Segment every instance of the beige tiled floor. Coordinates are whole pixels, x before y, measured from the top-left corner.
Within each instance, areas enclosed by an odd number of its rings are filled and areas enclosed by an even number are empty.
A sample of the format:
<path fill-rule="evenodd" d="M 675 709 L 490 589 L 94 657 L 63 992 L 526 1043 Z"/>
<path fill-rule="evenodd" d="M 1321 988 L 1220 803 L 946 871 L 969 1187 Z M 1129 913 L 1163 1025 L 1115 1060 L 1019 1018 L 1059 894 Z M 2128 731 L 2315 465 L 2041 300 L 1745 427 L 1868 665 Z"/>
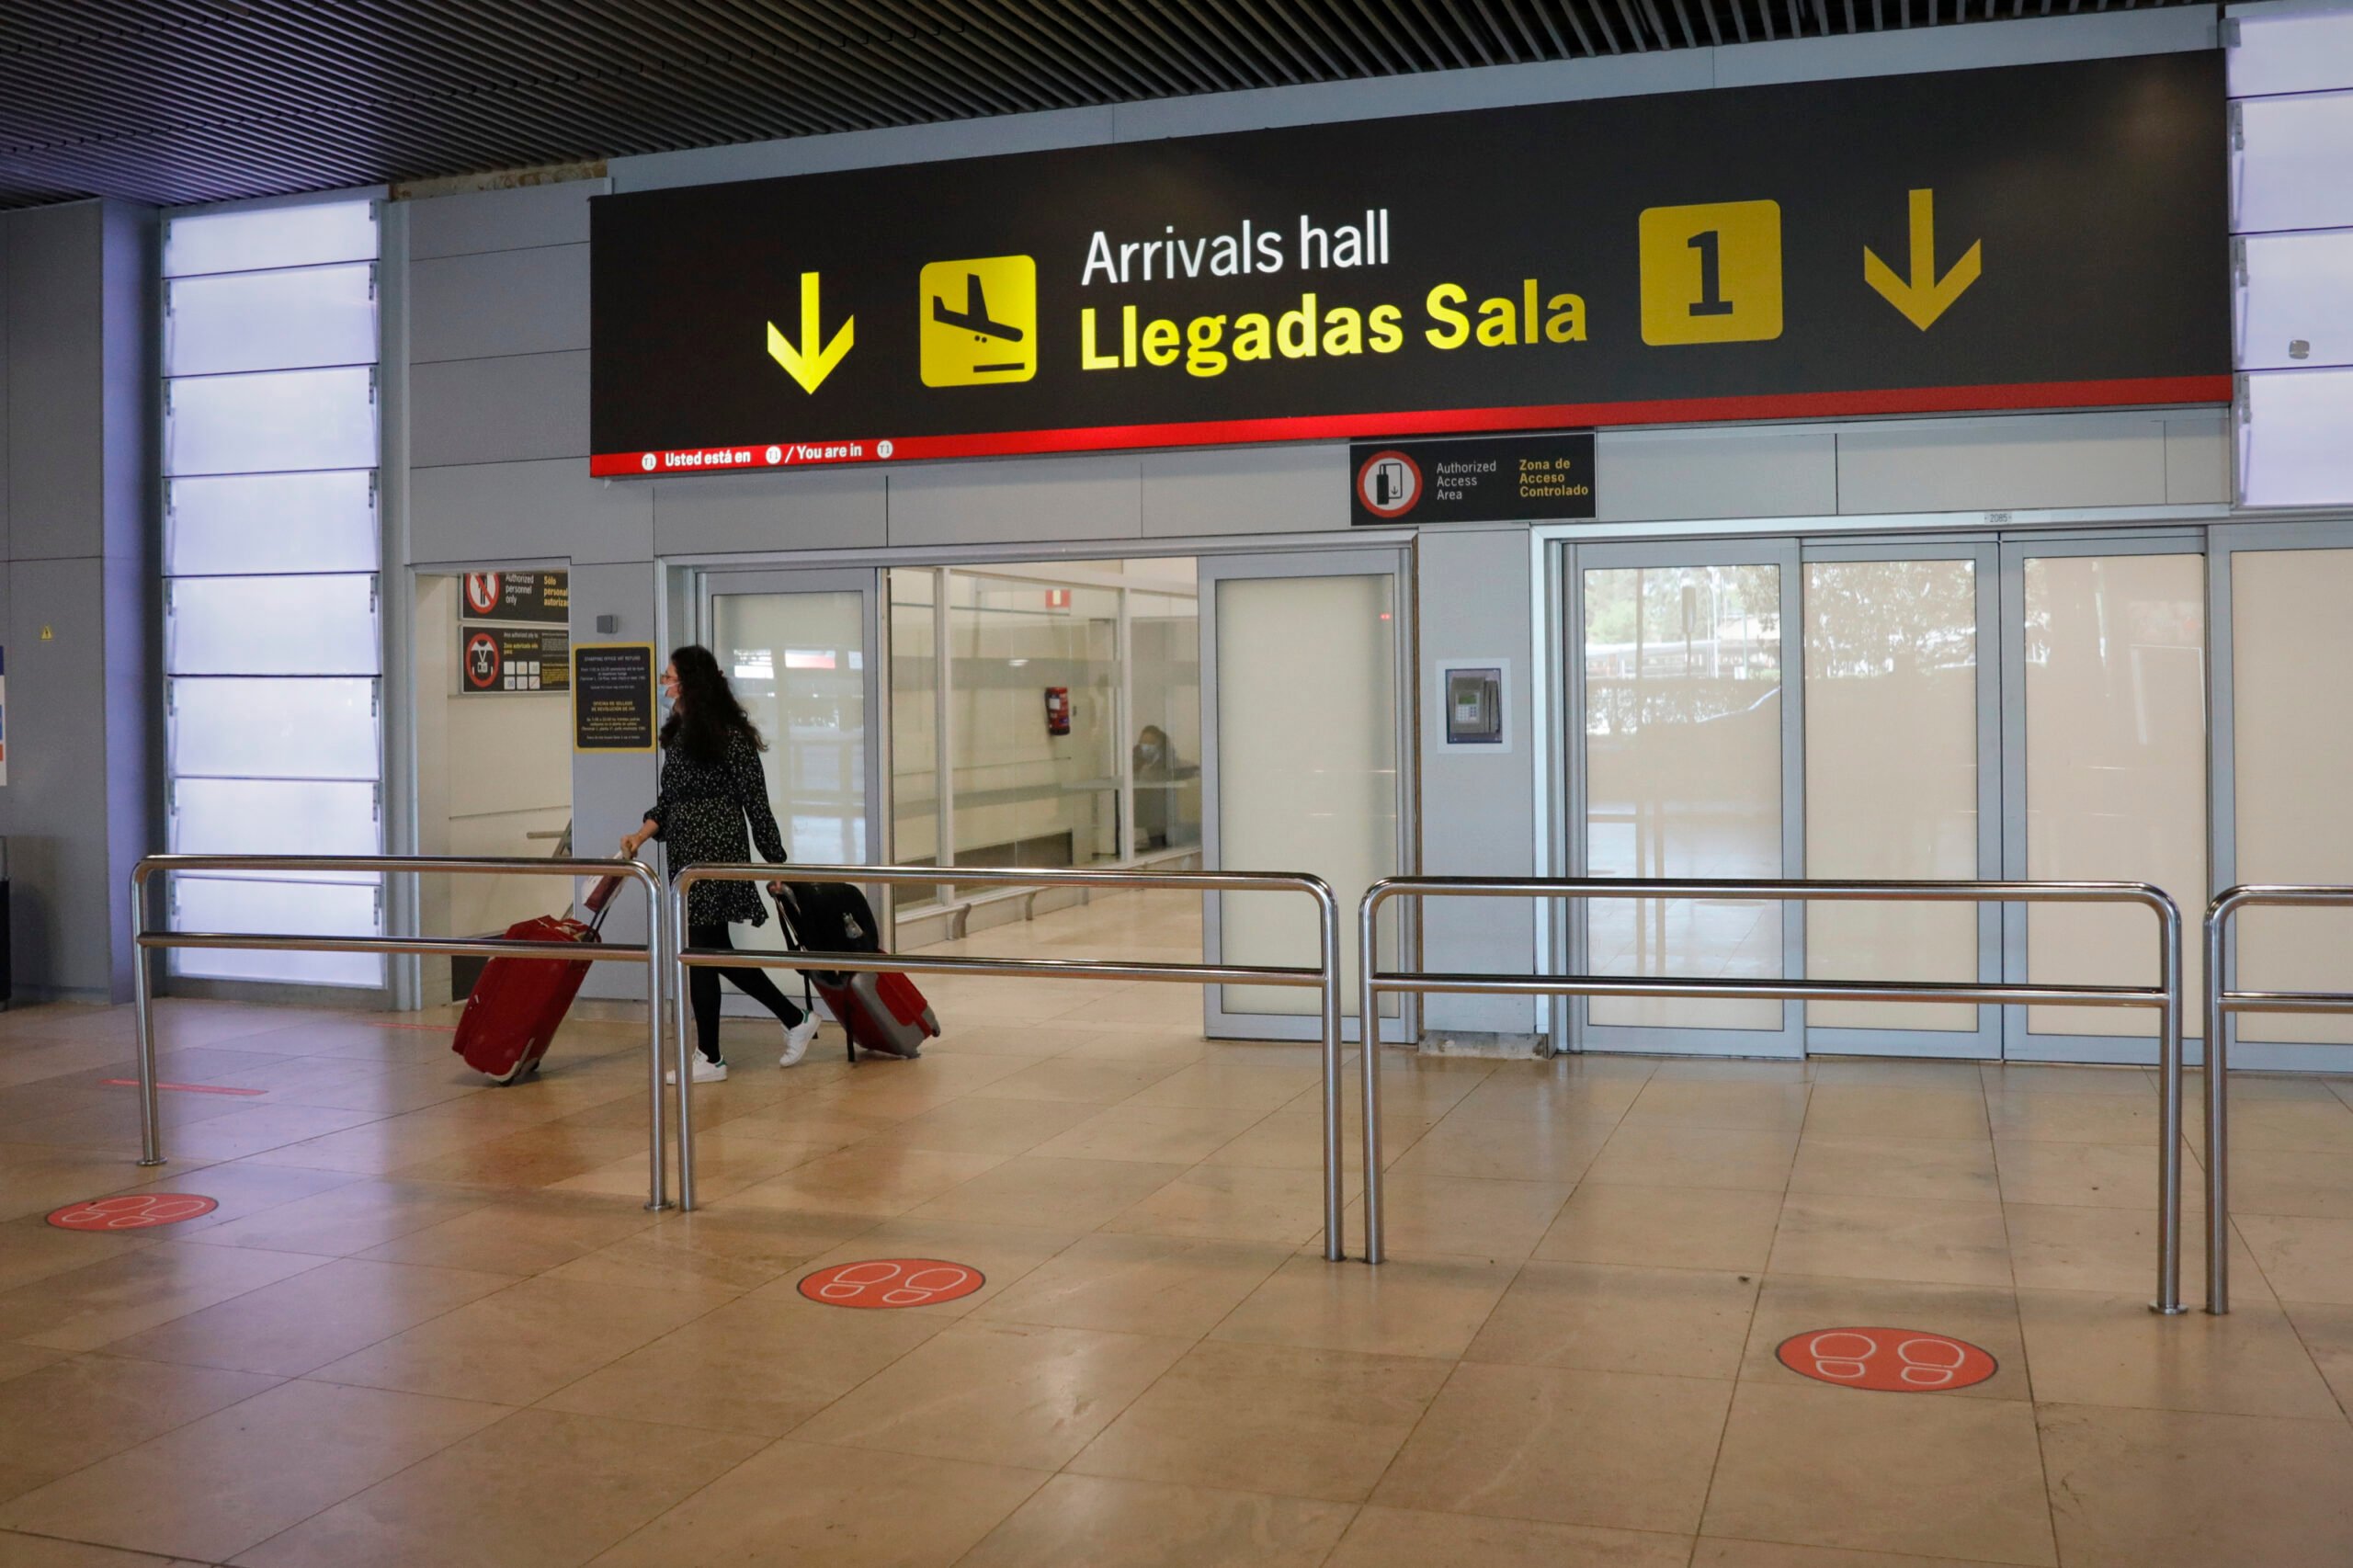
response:
<path fill-rule="evenodd" d="M 448 1010 L 400 1019 L 177 1002 L 160 1015 L 167 1081 L 266 1090 L 257 1097 L 166 1093 L 172 1165 L 141 1172 L 122 1010 L 52 1006 L 0 1015 L 0 1567 L 796 1564 L 922 1568 L 2345 1568 L 2353 1542 L 2353 1082 L 2248 1077 L 2239 1101 L 2235 1314 L 2153 1317 L 2154 1085 L 2140 1070 L 1910 1062 L 1386 1059 L 1389 1265 L 1323 1260 L 1317 1054 L 1302 1045 L 1204 1041 L 1180 989 L 1014 981 L 928 985 L 951 1031 L 917 1063 L 843 1064 L 831 1029 L 804 1065 L 779 1074 L 769 1028 L 731 1024 L 732 1081 L 699 1091 L 700 1211 L 644 1211 L 642 1044 L 627 1015 L 584 1006 L 539 1081 L 494 1090 L 449 1055 Z M 1798 1379 L 1773 1354 L 1793 1334 L 1848 1324 L 1938 1329 L 1990 1351 L 1995 1376 L 1951 1395 L 1872 1395 Z M 970 950 L 1185 957 L 1188 919 L 1118 899 L 972 938 Z M 904 1312 L 845 1312 L 799 1295 L 814 1267 L 879 1256 L 943 1256 L 986 1276 L 972 1296 Z M 46 1226 L 51 1207 L 153 1183 L 219 1198 L 215 1214 L 167 1231 L 91 1236 Z"/>

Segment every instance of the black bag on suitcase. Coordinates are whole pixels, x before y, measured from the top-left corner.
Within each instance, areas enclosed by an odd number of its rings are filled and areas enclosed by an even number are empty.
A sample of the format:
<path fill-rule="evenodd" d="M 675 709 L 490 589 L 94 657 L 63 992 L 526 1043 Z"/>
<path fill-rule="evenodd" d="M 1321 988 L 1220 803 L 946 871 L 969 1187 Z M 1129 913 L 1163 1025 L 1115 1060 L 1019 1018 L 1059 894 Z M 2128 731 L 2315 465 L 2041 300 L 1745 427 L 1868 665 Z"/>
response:
<path fill-rule="evenodd" d="M 941 1033 L 937 1018 L 917 989 L 904 974 L 870 971 L 803 971 L 805 1002 L 811 987 L 824 997 L 845 1033 L 848 1058 L 854 1064 L 860 1046 L 873 1053 L 910 1059 L 919 1056 L 922 1040 Z M 881 952 L 879 925 L 862 891 L 853 883 L 785 883 L 776 900 L 789 946 L 797 951 Z"/>

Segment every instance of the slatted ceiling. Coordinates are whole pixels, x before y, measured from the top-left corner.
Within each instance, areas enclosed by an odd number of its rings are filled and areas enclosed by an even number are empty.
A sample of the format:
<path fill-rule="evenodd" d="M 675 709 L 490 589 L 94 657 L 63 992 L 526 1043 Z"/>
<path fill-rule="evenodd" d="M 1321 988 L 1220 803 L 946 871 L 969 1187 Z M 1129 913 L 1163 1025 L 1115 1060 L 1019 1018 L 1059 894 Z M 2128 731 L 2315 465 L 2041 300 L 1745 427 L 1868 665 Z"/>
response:
<path fill-rule="evenodd" d="M 165 205 L 426 178 L 794 136 L 1326 81 L 2178 3 L 2188 0 L 0 0 L 0 207 L 103 194 Z"/>

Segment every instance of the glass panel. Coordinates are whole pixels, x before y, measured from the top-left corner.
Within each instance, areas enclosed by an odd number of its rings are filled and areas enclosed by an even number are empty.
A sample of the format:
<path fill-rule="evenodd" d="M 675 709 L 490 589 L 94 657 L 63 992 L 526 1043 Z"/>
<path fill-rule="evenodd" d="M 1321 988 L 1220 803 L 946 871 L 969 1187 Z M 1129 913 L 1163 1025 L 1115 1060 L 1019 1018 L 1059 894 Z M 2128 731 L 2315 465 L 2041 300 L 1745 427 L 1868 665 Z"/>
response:
<path fill-rule="evenodd" d="M 959 574 L 950 576 L 950 699 L 953 705 L 951 778 L 955 807 L 955 862 L 973 866 L 1067 866 L 1110 860 L 1120 858 L 1117 594 L 1111 590 Z"/>
<path fill-rule="evenodd" d="M 372 470 L 176 479 L 169 482 L 166 573 L 172 575 L 200 575 L 376 571 L 380 559 Z"/>
<path fill-rule="evenodd" d="M 373 263 L 206 277 L 170 282 L 165 326 L 165 375 L 176 376 L 372 363 L 378 358 Z"/>
<path fill-rule="evenodd" d="M 2353 181 L 2345 177 L 2345 150 L 2353 144 L 2353 93 L 2330 93 L 2248 100 L 2235 106 L 2241 116 L 2244 147 L 2233 153 L 2234 233 L 2353 226 Z"/>
<path fill-rule="evenodd" d="M 2027 874 L 2030 880 L 2124 880 L 2154 882 L 2174 896 L 2188 920 L 2207 903 L 2204 715 L 2204 562 L 2197 553 L 2030 558 L 2024 562 Z M 2143 908 L 2032 908 L 2027 913 L 2029 978 L 2036 982 L 2148 985 L 2159 978 L 2155 922 Z M 2154 1037 L 2155 1015 L 2145 1008 L 2029 1008 L 2029 1028 L 2035 1033 Z M 2196 995 L 2202 969 L 2196 941 L 2185 942 L 2185 992 Z"/>
<path fill-rule="evenodd" d="M 1979 874 L 1975 562 L 1965 560 L 1812 562 L 1805 568 L 1804 721 L 1806 772 L 1806 875 L 1818 878 L 1969 880 Z M 1974 905 L 1816 903 L 1807 912 L 1807 973 L 1818 978 L 1972 981 L 1977 978 L 1977 914 Z M 1808 1004 L 1807 1021 L 1816 1027 L 1972 1031 L 1978 1026 L 1974 1006 L 1842 1002 Z"/>
<path fill-rule="evenodd" d="M 377 227 L 371 200 L 343 200 L 176 217 L 166 222 L 163 272 L 168 277 L 370 259 L 378 255 Z"/>
<path fill-rule="evenodd" d="M 362 367 L 186 378 L 166 384 L 165 472 L 170 475 L 268 472 L 301 470 L 372 468 L 379 460 L 372 369 Z"/>
<path fill-rule="evenodd" d="M 2239 478 L 2245 504 L 2250 506 L 2290 506 L 2341 504 L 2353 499 L 2353 472 L 2345 460 L 2345 432 L 2353 426 L 2353 369 L 2251 372 L 2245 376 L 2244 418 L 2239 428 Z"/>
<path fill-rule="evenodd" d="M 170 773 L 182 779 L 198 776 L 373 780 L 379 776 L 376 691 L 373 678 L 273 679 L 174 678 L 169 684 Z"/>
<path fill-rule="evenodd" d="M 2237 365 L 2243 369 L 2353 365 L 2353 291 L 2346 283 L 2353 275 L 2353 230 L 2250 236 L 2244 241 L 2245 279 L 2238 287 Z"/>
<path fill-rule="evenodd" d="M 1324 878 L 1346 911 L 1353 910 L 1372 881 L 1396 873 L 1398 832 L 1394 593 L 1392 574 L 1221 580 L 1216 585 L 1217 668 L 1227 673 L 1219 720 L 1220 856 L 1225 867 L 1306 870 Z M 1313 966 L 1318 962 L 1319 939 L 1312 905 L 1297 894 L 1245 893 L 1220 896 L 1221 948 L 1227 962 Z M 1288 987 L 1227 987 L 1223 1006 L 1230 1013 L 1313 1014 L 1319 1005 L 1313 990 Z M 1355 942 L 1342 940 L 1344 1006 L 1355 1017 Z M 1396 919 L 1384 920 L 1383 965 L 1394 964 Z"/>
<path fill-rule="evenodd" d="M 1201 842 L 1200 684 L 1198 599 L 1192 597 L 1135 591 L 1130 597 L 1135 738 L 1132 748 L 1137 853 L 1199 847 Z"/>
<path fill-rule="evenodd" d="M 2228 50 L 2228 91 L 2232 97 L 2308 92 L 2319 89 L 2353 87 L 2353 17 L 2341 10 L 2326 14 L 2280 14 L 2277 8 L 2233 6 L 2228 14 L 2238 25 L 2238 42 Z"/>
<path fill-rule="evenodd" d="M 886 574 L 892 600 L 890 677 L 892 693 L 894 846 L 898 863 L 913 865 L 938 863 L 937 676 L 934 608 L 935 573 L 929 568 L 892 570 Z M 909 887 L 899 891 L 899 907 L 904 911 L 937 902 L 936 889 Z"/>
<path fill-rule="evenodd" d="M 375 855 L 383 852 L 375 783 L 204 778 L 178 778 L 171 786 L 170 843 L 175 853 L 318 855 Z M 297 880 L 376 881 L 373 873 L 301 873 Z"/>
<path fill-rule="evenodd" d="M 736 694 L 771 748 L 764 760 L 768 794 L 791 860 L 857 864 L 868 859 L 864 598 L 856 591 L 722 595 L 713 597 L 713 651 L 732 679 Z M 762 927 L 737 926 L 736 945 L 780 948 L 773 917 Z"/>
<path fill-rule="evenodd" d="M 2237 551 L 2231 556 L 2233 685 L 2238 882 L 2353 883 L 2353 817 L 2345 811 L 2345 779 L 2353 773 L 2353 689 L 2345 676 L 2342 625 L 2353 593 L 2353 550 Z M 2353 991 L 2353 911 L 2253 908 L 2237 915 L 2238 984 L 2250 990 Z M 2241 1037 L 2273 1040 L 2353 1041 L 2353 1019 L 2323 1016 L 2241 1015 Z"/>
<path fill-rule="evenodd" d="M 1587 858 L 1597 876 L 1767 878 L 1782 876 L 1780 579 L 1777 565 L 1599 569 L 1585 572 Z M 1589 907 L 1590 959 L 1595 973 L 1769 977 L 1782 973 L 1780 906 L 1768 903 L 1675 899 L 1593 901 Z M 1595 998 L 1587 1016 L 1597 1024 L 1779 1030 L 1784 1015 L 1780 1002 Z"/>
<path fill-rule="evenodd" d="M 175 675 L 371 675 L 380 673 L 375 579 L 358 574 L 281 577 L 185 578 L 170 584 L 166 624 L 166 672 Z"/>
<path fill-rule="evenodd" d="M 181 876 L 171 880 L 172 929 L 188 931 L 251 932 L 313 936 L 380 936 L 376 888 L 333 882 L 263 881 Z M 371 988 L 384 984 L 382 955 L 281 951 L 173 949 L 171 972 L 190 977 L 261 981 Z"/>

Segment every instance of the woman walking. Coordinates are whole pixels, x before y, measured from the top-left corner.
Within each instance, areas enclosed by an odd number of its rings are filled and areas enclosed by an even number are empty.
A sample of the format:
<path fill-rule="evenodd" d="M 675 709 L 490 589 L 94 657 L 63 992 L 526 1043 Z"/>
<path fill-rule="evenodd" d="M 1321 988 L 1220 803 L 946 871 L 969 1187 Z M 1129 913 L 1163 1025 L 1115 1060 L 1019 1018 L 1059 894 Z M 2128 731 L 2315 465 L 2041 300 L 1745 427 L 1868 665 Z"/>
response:
<path fill-rule="evenodd" d="M 711 653 L 699 644 L 676 649 L 662 676 L 662 690 L 672 705 L 660 734 L 664 754 L 657 803 L 645 813 L 641 829 L 621 840 L 624 856 L 633 858 L 647 840 L 660 838 L 668 847 L 668 871 L 673 881 L 687 866 L 747 862 L 753 842 L 766 861 L 781 865 L 788 858 L 768 799 L 759 754 L 766 746 Z M 719 1045 L 721 976 L 769 1010 L 785 1028 L 784 1068 L 801 1061 L 818 1028 L 818 1019 L 804 1016 L 760 968 L 722 969 L 690 968 L 688 983 L 699 1051 L 690 1074 L 696 1083 L 724 1081 L 729 1072 Z M 731 949 L 730 922 L 763 925 L 767 917 L 756 889 L 748 881 L 700 881 L 688 892 L 687 945 L 701 949 Z M 783 883 L 769 882 L 768 892 L 776 897 Z"/>

